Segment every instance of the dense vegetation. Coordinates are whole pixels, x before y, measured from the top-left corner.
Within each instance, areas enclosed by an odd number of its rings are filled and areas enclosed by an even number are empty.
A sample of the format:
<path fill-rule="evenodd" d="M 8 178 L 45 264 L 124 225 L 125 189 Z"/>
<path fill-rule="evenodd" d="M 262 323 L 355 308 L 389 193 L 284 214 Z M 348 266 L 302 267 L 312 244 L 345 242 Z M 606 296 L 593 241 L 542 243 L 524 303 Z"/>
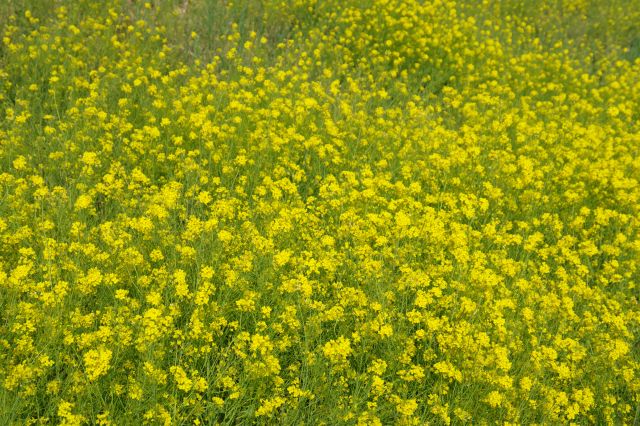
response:
<path fill-rule="evenodd" d="M 640 1 L 420 0 L 184 0 L 139 2 L 132 0 L 9 0 L 0 5 L 0 403 L 0 424 L 362 424 L 635 424 L 640 419 Z"/>

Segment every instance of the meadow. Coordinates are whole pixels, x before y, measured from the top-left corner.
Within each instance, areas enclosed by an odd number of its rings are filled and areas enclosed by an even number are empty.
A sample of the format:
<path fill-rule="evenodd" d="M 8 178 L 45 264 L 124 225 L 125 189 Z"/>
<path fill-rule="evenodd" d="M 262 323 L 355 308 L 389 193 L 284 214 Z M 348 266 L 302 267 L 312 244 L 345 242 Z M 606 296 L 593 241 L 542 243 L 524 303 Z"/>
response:
<path fill-rule="evenodd" d="M 0 425 L 521 425 L 638 425 L 640 416 L 640 0 L 148 0 L 4 0 L 0 6 Z"/>

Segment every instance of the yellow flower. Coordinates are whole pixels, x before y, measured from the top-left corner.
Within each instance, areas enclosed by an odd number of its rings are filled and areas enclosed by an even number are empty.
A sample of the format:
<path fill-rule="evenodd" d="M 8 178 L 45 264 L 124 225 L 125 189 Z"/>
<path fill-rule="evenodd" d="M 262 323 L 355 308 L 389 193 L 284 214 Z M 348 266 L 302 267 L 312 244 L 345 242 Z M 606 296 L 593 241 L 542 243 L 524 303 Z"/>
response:
<path fill-rule="evenodd" d="M 188 392 L 192 389 L 193 385 L 193 381 L 189 378 L 183 368 L 179 366 L 173 366 L 168 370 L 173 374 L 175 382 L 178 388 L 184 392 Z"/>
<path fill-rule="evenodd" d="M 110 362 L 112 358 L 112 351 L 104 348 L 99 348 L 90 350 L 84 354 L 83 358 L 85 367 L 85 371 L 89 380 L 93 382 L 94 381 L 107 373 L 110 367 Z"/>
<path fill-rule="evenodd" d="M 416 399 L 412 399 L 402 400 L 400 398 L 396 404 L 396 409 L 399 414 L 406 417 L 412 416 L 418 407 Z"/>
<path fill-rule="evenodd" d="M 79 211 L 84 210 L 91 206 L 92 202 L 92 198 L 90 195 L 86 194 L 81 194 L 76 200 L 74 206 L 75 209 Z"/>
<path fill-rule="evenodd" d="M 84 423 L 86 419 L 84 416 L 71 413 L 74 408 L 74 404 L 70 403 L 66 401 L 61 401 L 58 405 L 57 415 L 61 418 L 60 424 L 66 426 L 78 426 Z"/>
<path fill-rule="evenodd" d="M 258 417 L 263 416 L 269 416 L 269 417 L 273 415 L 275 410 L 282 406 L 286 401 L 283 397 L 275 397 L 270 399 L 262 400 L 260 407 L 256 411 L 255 415 Z"/>
<path fill-rule="evenodd" d="M 501 406 L 504 400 L 504 396 L 500 393 L 497 391 L 493 391 L 488 394 L 486 401 L 491 407 L 496 407 Z"/>
<path fill-rule="evenodd" d="M 14 159 L 12 164 L 14 169 L 18 170 L 18 171 L 27 169 L 26 168 L 27 164 L 26 158 L 24 156 L 20 155 L 15 160 Z"/>
<path fill-rule="evenodd" d="M 333 363 L 339 364 L 340 363 L 344 363 L 349 356 L 351 355 L 352 351 L 351 344 L 350 340 L 341 336 L 337 339 L 328 341 L 323 347 L 323 352 L 326 357 Z"/>

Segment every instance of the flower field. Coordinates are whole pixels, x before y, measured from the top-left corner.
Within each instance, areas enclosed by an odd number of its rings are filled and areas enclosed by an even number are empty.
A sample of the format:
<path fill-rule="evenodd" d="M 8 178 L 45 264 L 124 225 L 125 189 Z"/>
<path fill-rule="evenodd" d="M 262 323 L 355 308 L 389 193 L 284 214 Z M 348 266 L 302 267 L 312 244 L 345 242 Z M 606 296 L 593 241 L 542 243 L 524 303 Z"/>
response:
<path fill-rule="evenodd" d="M 457 0 L 99 0 L 4 0 L 0 12 L 0 425 L 393 425 L 640 424 L 640 0 Z"/>

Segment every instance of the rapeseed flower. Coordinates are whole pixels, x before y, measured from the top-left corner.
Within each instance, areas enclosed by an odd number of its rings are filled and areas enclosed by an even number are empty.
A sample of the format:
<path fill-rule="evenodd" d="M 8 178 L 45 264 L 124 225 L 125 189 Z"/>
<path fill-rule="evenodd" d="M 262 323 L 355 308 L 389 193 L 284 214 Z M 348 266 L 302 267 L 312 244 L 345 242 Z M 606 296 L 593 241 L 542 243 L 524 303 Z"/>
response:
<path fill-rule="evenodd" d="M 53 11 L 39 4 L 0 6 L 0 396 L 9 410 L 0 411 L 3 423 L 120 424 L 273 424 L 490 424 L 631 424 L 640 402 L 640 363 L 638 359 L 640 242 L 639 123 L 638 0 L 560 2 L 371 0 L 266 0 L 255 11 L 242 2 L 122 2 L 64 2 Z"/>

